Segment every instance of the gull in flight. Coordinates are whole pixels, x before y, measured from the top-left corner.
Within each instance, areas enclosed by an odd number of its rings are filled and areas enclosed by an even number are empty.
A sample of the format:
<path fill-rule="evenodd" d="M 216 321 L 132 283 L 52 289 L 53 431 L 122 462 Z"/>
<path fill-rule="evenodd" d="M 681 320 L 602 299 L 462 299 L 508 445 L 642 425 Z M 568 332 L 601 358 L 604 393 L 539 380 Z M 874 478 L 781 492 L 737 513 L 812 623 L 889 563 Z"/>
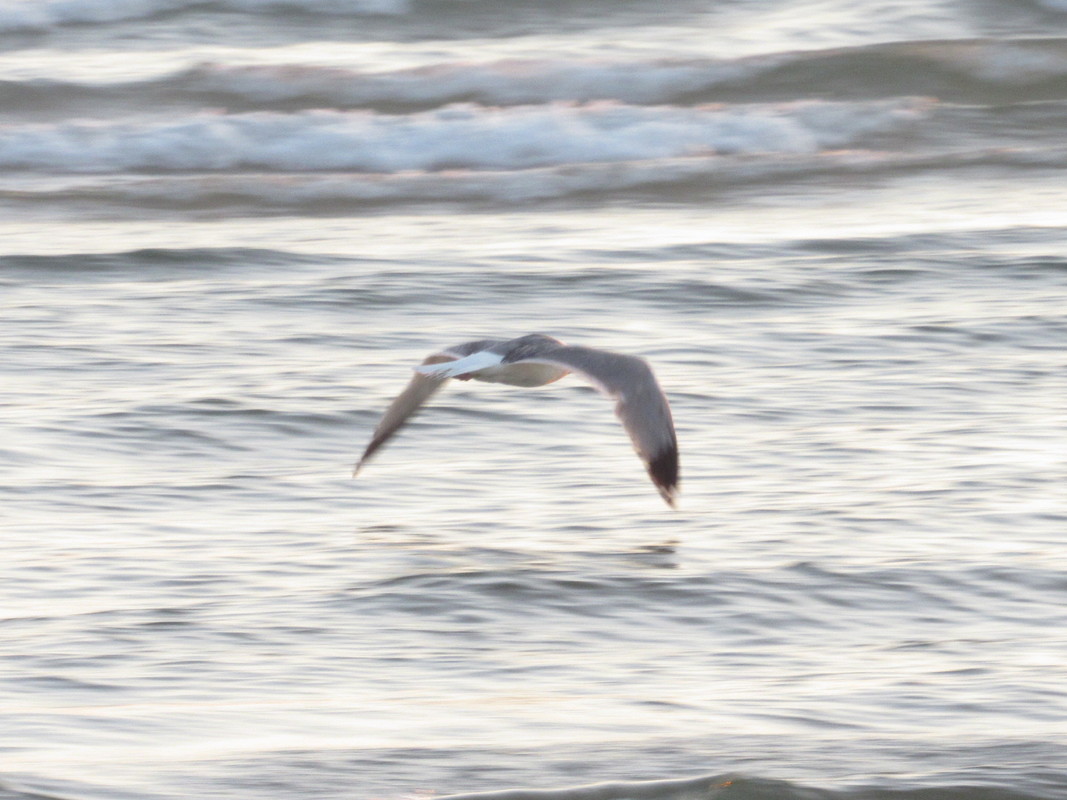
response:
<path fill-rule="evenodd" d="M 582 346 L 569 346 L 554 338 L 539 334 L 531 334 L 510 340 L 480 340 L 461 344 L 430 355 L 416 368 L 412 380 L 385 412 L 353 473 L 357 474 L 363 466 L 449 378 L 509 384 L 522 387 L 537 387 L 553 382 L 572 372 L 582 376 L 600 391 L 616 400 L 616 412 L 663 499 L 673 507 L 678 483 L 678 449 L 669 404 L 649 365 L 640 358 Z"/>

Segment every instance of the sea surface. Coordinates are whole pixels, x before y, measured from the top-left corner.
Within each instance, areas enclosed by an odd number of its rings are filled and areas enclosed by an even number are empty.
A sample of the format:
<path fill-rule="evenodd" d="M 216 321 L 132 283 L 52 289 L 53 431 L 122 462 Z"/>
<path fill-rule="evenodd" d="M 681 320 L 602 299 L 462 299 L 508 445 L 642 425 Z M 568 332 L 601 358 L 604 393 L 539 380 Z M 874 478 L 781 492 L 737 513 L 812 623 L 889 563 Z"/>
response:
<path fill-rule="evenodd" d="M 498 800 L 1064 800 L 1067 796 L 1067 0 L 956 0 L 3 0 L 0 4 L 0 799 L 5 800 L 414 800 L 485 793 Z M 674 512 L 660 500 L 605 399 L 574 376 L 541 389 L 454 382 L 353 480 L 350 473 L 383 410 L 427 354 L 464 341 L 532 332 L 647 358 L 672 402 L 681 449 L 682 495 Z"/>

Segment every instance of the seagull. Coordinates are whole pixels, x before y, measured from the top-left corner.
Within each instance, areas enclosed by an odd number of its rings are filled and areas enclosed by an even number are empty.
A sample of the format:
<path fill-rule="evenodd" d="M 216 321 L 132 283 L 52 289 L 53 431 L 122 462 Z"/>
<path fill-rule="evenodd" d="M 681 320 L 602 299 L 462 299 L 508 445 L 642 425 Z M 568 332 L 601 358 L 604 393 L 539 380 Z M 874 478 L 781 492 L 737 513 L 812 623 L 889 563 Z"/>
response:
<path fill-rule="evenodd" d="M 556 381 L 570 373 L 581 375 L 601 392 L 617 401 L 615 410 L 659 493 L 670 506 L 674 508 L 679 474 L 677 441 L 668 402 L 649 365 L 641 358 L 583 346 L 569 346 L 557 339 L 541 334 L 530 334 L 509 340 L 486 339 L 468 342 L 433 353 L 414 369 L 415 374 L 408 385 L 386 410 L 353 473 L 357 475 L 363 466 L 449 378 L 507 384 L 522 387 L 537 387 Z"/>

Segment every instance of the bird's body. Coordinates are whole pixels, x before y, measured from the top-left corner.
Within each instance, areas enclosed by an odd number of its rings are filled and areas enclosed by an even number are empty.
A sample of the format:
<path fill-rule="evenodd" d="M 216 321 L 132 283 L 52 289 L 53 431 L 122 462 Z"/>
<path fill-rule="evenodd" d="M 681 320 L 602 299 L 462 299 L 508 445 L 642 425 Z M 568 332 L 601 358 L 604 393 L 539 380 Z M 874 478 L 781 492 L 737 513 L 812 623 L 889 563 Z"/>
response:
<path fill-rule="evenodd" d="M 617 400 L 616 411 L 662 497 L 673 507 L 678 481 L 678 449 L 669 405 L 648 364 L 640 358 L 582 346 L 569 346 L 554 338 L 537 333 L 510 340 L 479 340 L 458 345 L 431 355 L 415 369 L 416 375 L 386 411 L 356 468 L 355 472 L 450 378 L 500 383 L 523 387 L 534 387 L 551 383 L 573 372 L 583 376 L 602 392 Z"/>

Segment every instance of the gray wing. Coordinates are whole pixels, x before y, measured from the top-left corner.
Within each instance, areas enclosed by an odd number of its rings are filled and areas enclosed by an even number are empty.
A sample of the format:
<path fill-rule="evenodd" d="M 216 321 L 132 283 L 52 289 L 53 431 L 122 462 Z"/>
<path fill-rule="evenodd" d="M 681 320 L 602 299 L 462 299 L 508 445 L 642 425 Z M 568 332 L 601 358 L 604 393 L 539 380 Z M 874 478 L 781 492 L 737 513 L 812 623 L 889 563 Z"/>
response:
<path fill-rule="evenodd" d="M 664 500 L 673 507 L 679 478 L 679 463 L 677 441 L 668 400 L 660 387 L 650 366 L 641 358 L 580 346 L 563 346 L 524 360 L 554 364 L 582 375 L 604 393 L 616 399 L 616 413 L 630 437 L 650 476 Z"/>
<path fill-rule="evenodd" d="M 405 389 L 393 400 L 376 427 L 370 441 L 353 471 L 353 478 L 357 475 L 363 466 L 377 450 L 383 446 L 432 396 L 449 379 L 415 373 Z M 427 357 L 421 364 L 435 364 L 460 359 L 499 344 L 505 340 L 478 340 L 451 347 Z"/>

